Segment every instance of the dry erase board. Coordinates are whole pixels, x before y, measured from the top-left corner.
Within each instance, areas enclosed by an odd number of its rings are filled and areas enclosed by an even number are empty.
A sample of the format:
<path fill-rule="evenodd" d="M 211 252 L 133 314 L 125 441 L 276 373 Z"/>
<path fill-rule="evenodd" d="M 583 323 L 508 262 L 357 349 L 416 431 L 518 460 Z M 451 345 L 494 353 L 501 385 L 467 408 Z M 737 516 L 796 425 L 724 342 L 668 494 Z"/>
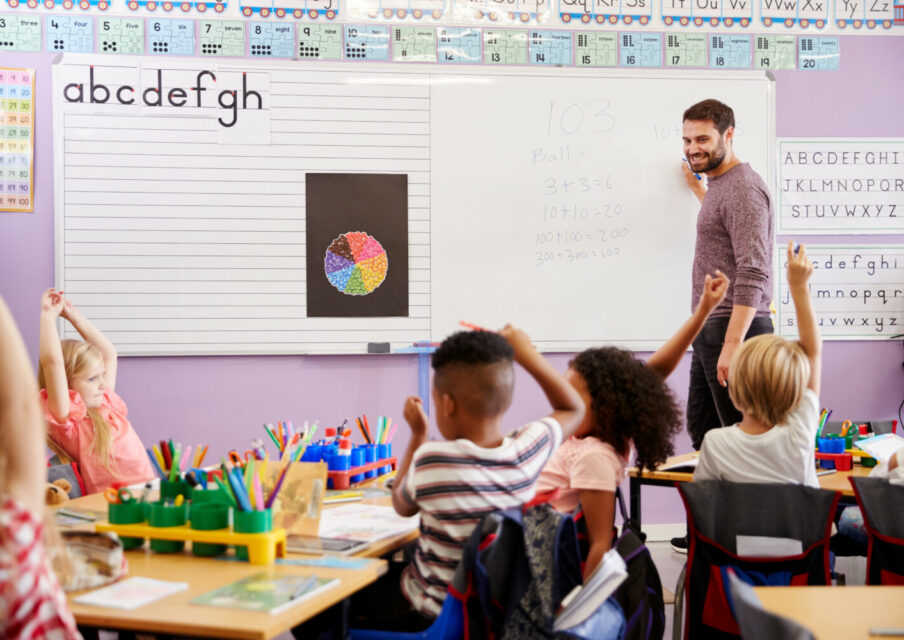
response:
<path fill-rule="evenodd" d="M 390 343 L 393 349 L 447 335 L 463 319 L 493 327 L 509 320 L 529 330 L 543 349 L 569 350 L 603 342 L 641 348 L 662 342 L 688 314 L 696 203 L 681 178 L 681 112 L 696 100 L 714 96 L 734 106 L 738 120 L 735 150 L 772 184 L 773 83 L 760 72 L 693 75 L 566 69 L 459 69 L 237 61 L 171 60 L 64 55 L 54 68 L 57 281 L 125 354 L 362 352 L 373 342 Z"/>

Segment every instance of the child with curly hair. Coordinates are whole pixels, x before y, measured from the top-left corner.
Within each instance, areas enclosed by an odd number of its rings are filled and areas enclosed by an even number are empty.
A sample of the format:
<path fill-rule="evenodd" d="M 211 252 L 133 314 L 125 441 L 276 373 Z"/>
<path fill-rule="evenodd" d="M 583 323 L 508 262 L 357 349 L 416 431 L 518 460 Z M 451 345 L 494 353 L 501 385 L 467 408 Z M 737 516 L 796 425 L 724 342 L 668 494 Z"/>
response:
<path fill-rule="evenodd" d="M 633 442 L 637 467 L 653 469 L 673 453 L 672 437 L 681 429 L 681 411 L 665 380 L 678 364 L 711 312 L 725 296 L 730 282 L 719 270 L 715 277 L 706 275 L 701 299 L 693 314 L 669 340 L 644 363 L 634 357 L 633 353 L 616 347 L 591 348 L 577 355 L 570 363 L 565 377 L 578 391 L 588 408 L 574 435 L 560 446 L 541 473 L 536 488 L 539 493 L 559 489 L 559 494 L 549 503 L 560 512 L 571 512 L 581 506 L 588 530 L 589 550 L 584 569 L 585 578 L 592 573 L 612 544 L 616 489 L 625 478 L 630 449 Z"/>

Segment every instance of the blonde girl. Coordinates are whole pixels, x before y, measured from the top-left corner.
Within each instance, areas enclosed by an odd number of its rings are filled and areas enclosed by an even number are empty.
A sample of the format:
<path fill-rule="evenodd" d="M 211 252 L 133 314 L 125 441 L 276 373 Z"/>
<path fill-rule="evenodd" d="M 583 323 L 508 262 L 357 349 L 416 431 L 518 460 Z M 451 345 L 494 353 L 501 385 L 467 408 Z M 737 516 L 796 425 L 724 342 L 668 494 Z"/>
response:
<path fill-rule="evenodd" d="M 127 418 L 127 406 L 114 390 L 117 370 L 117 354 L 113 344 L 59 291 L 49 288 L 41 297 L 39 376 L 40 398 L 48 425 L 48 444 L 64 461 L 73 460 L 77 462 L 88 493 L 103 491 L 115 482 L 134 484 L 146 481 L 154 477 L 145 449 Z M 68 320 L 84 340 L 60 340 L 57 325 L 58 316 Z"/>

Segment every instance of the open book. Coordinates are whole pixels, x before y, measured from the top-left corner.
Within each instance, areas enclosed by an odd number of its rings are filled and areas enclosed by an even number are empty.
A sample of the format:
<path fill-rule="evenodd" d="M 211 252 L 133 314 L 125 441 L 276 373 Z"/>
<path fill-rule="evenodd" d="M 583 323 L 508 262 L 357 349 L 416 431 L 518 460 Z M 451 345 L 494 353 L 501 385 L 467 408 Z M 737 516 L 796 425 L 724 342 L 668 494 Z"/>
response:
<path fill-rule="evenodd" d="M 553 631 L 564 631 L 580 624 L 593 614 L 619 586 L 627 577 L 627 571 L 625 563 L 620 554 L 613 548 L 605 553 L 599 565 L 583 584 L 576 587 L 562 600 L 561 608 L 555 619 Z"/>

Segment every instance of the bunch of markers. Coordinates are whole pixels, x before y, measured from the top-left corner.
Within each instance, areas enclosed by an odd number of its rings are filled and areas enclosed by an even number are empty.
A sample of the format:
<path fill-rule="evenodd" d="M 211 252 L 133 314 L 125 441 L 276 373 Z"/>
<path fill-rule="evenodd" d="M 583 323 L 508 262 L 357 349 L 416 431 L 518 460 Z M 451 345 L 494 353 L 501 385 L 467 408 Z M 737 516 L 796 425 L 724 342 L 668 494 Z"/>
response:
<path fill-rule="evenodd" d="M 221 491 L 227 498 L 231 505 L 241 511 L 262 511 L 270 509 L 282 486 L 289 465 L 284 466 L 269 496 L 265 498 L 261 477 L 266 473 L 267 460 L 258 461 L 251 459 L 241 465 L 236 464 L 224 457 L 221 461 L 220 470 L 222 478 L 216 474 L 207 474 L 212 477 Z"/>
<path fill-rule="evenodd" d="M 823 408 L 820 414 L 818 422 L 819 427 L 817 433 L 817 437 L 822 437 L 824 427 L 830 417 L 832 413 L 832 409 Z"/>
<path fill-rule="evenodd" d="M 370 428 L 366 413 L 360 418 L 356 418 L 356 422 L 361 433 L 367 444 L 389 444 L 398 426 L 398 422 L 390 428 L 393 419 L 379 416 L 377 422 L 376 435 L 375 438 Z"/>
<path fill-rule="evenodd" d="M 192 445 L 183 448 L 182 443 L 175 443 L 171 440 L 161 440 L 158 445 L 153 445 L 151 449 L 145 449 L 155 471 L 161 479 L 173 482 L 181 479 L 183 472 L 188 468 L 200 468 L 209 446 L 203 446 L 199 444 L 195 450 L 194 458 L 192 460 Z"/>

